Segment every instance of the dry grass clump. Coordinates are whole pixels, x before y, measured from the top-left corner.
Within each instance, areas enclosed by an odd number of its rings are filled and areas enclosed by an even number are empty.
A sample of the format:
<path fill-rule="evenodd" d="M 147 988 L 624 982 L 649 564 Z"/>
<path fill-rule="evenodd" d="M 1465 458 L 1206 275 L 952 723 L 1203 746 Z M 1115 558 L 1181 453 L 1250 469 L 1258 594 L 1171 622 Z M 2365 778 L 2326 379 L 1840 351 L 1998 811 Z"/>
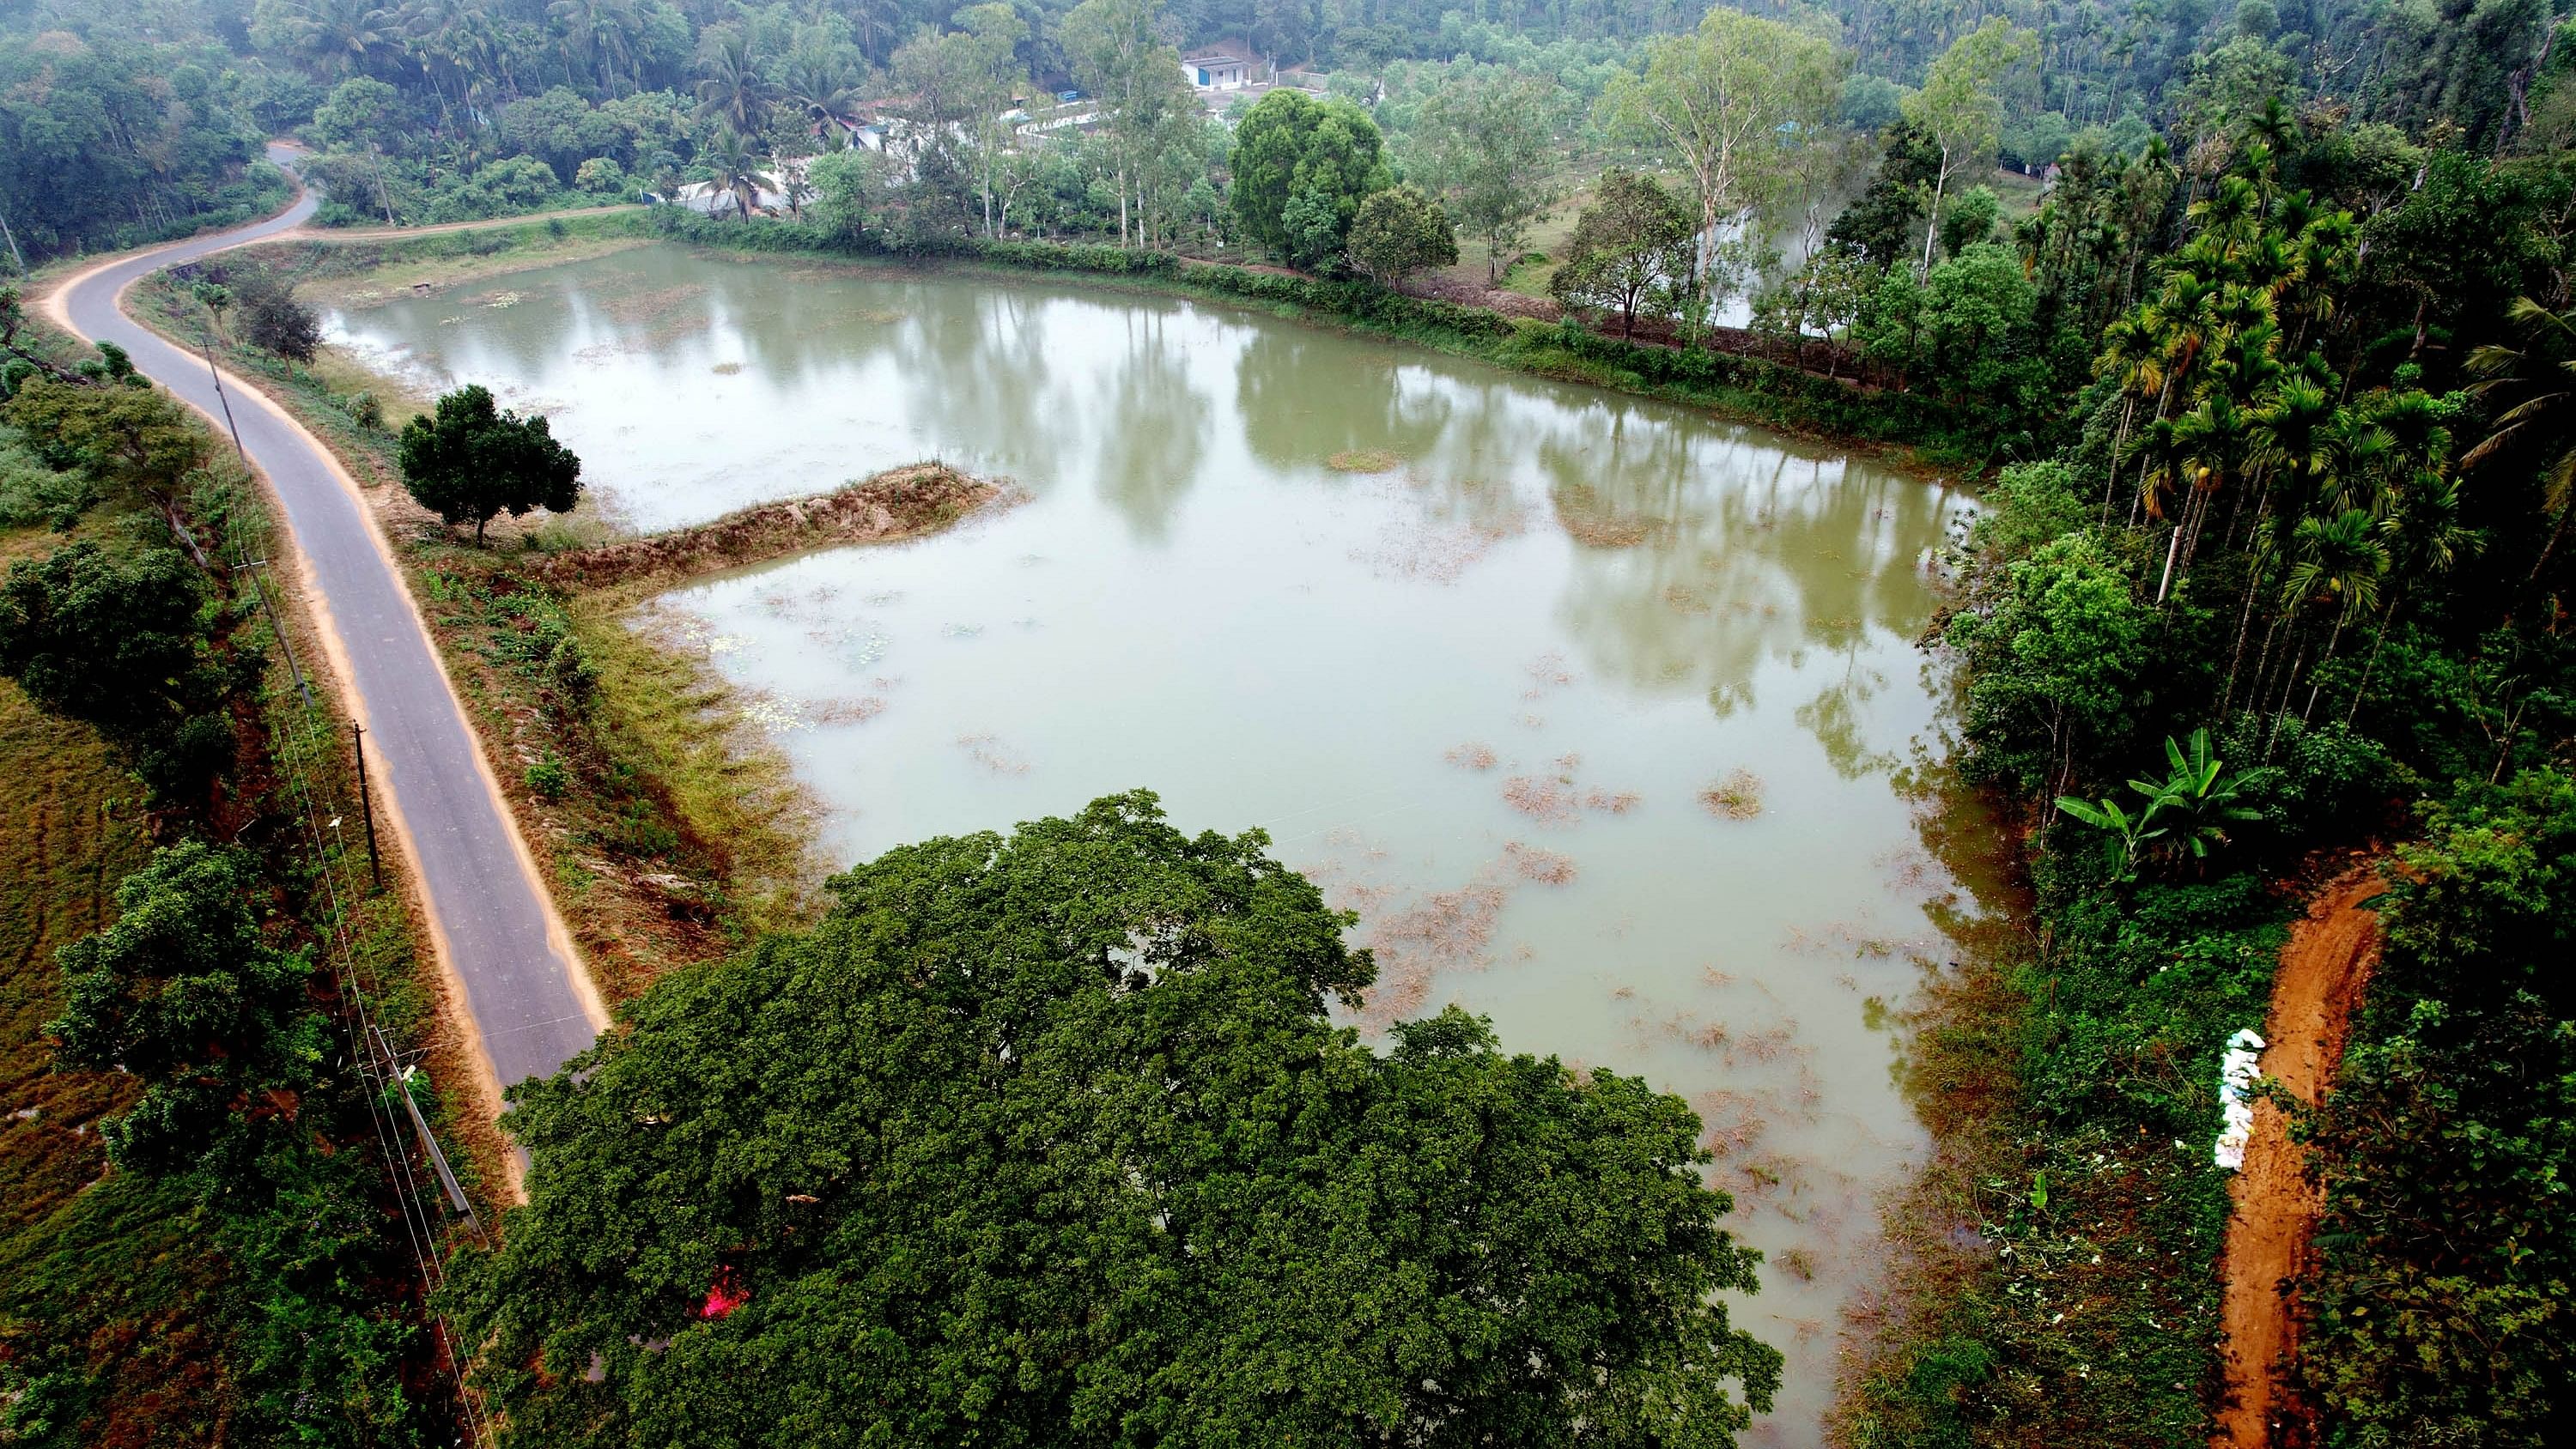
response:
<path fill-rule="evenodd" d="M 1763 807 L 1763 781 L 1747 769 L 1739 768 L 1700 791 L 1699 800 L 1711 814 L 1731 820 L 1750 820 L 1760 815 Z"/>
<path fill-rule="evenodd" d="M 996 735 L 987 733 L 962 736 L 956 741 L 976 763 L 997 774 L 1020 775 L 1029 773 L 1030 763 L 1007 747 Z"/>
<path fill-rule="evenodd" d="M 1566 885 L 1577 879 L 1578 869 L 1572 858 L 1564 854 L 1514 841 L 1505 844 L 1505 857 L 1514 870 L 1525 879 L 1546 885 Z"/>
<path fill-rule="evenodd" d="M 1401 459 L 1392 452 L 1381 449 L 1361 449 L 1336 452 L 1325 460 L 1327 467 L 1340 472 L 1362 474 L 1373 474 L 1391 471 L 1400 465 Z"/>
<path fill-rule="evenodd" d="M 1801 1282 L 1812 1282 L 1817 1274 L 1813 1256 L 1805 1248 L 1793 1248 L 1780 1253 L 1775 1260 L 1784 1271 Z"/>
<path fill-rule="evenodd" d="M 883 713 L 888 707 L 888 701 L 882 695 L 870 695 L 855 699 L 840 699 L 823 702 L 813 708 L 811 717 L 815 723 L 825 725 L 842 725 L 862 723 Z"/>
<path fill-rule="evenodd" d="M 1481 772 L 1493 768 L 1499 758 L 1493 748 L 1478 742 L 1468 742 L 1452 748 L 1445 752 L 1444 758 L 1452 765 L 1475 772 Z"/>
<path fill-rule="evenodd" d="M 682 579 L 827 545 L 890 540 L 940 527 L 1002 495 L 1001 487 L 935 462 L 898 467 L 817 497 L 756 505 L 702 525 L 552 556 L 531 570 L 557 587 L 588 589 L 642 585 L 665 587 Z"/>
<path fill-rule="evenodd" d="M 1570 825 L 1578 818 L 1580 799 L 1576 791 L 1562 781 L 1534 776 L 1516 776 L 1507 780 L 1502 793 L 1504 801 L 1510 808 L 1544 825 Z"/>

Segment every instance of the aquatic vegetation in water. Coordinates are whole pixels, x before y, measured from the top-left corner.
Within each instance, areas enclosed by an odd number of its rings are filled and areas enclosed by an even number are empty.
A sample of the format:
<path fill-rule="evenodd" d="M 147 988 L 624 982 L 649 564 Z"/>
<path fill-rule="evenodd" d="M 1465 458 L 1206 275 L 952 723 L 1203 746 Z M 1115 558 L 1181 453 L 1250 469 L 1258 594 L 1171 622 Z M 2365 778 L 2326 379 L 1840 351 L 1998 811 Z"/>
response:
<path fill-rule="evenodd" d="M 1575 677 L 1570 671 L 1563 656 L 1554 651 L 1535 658 L 1525 668 L 1535 682 L 1533 688 L 1524 694 L 1525 699 L 1539 698 L 1548 690 L 1571 684 Z"/>
<path fill-rule="evenodd" d="M 1571 883 L 1578 876 L 1577 866 L 1570 856 L 1513 840 L 1505 844 L 1505 859 L 1522 878 L 1541 884 L 1562 885 Z"/>
<path fill-rule="evenodd" d="M 1026 774 L 1031 767 L 1027 760 L 1008 748 L 996 735 L 987 733 L 962 736 L 956 741 L 976 763 L 997 774 L 1016 775 Z"/>
<path fill-rule="evenodd" d="M 625 323 L 652 322 L 667 318 L 678 309 L 704 295 L 706 288 L 702 284 L 686 283 L 662 288 L 616 292 L 598 304 L 601 311 L 614 320 Z"/>
<path fill-rule="evenodd" d="M 1577 793 L 1560 780 L 1535 776 L 1516 776 L 1506 781 L 1503 791 L 1504 802 L 1512 809 L 1543 824 L 1554 826 L 1570 825 L 1579 818 L 1580 799 Z"/>
<path fill-rule="evenodd" d="M 1482 743 L 1470 742 L 1452 748 L 1444 753 L 1444 758 L 1451 764 L 1471 771 L 1480 772 L 1493 768 L 1498 758 L 1496 752 L 1490 747 Z"/>
<path fill-rule="evenodd" d="M 888 707 L 888 701 L 881 695 L 874 694 L 854 699 L 839 699 L 827 701 L 814 706 L 811 717 L 814 723 L 825 725 L 841 725 L 862 723 L 883 713 Z"/>
<path fill-rule="evenodd" d="M 1561 527 L 1570 538 L 1587 548 L 1624 549 L 1647 543 L 1658 527 L 1643 520 L 1613 514 L 1589 484 L 1564 484 L 1553 490 L 1550 497 Z"/>
<path fill-rule="evenodd" d="M 729 361 L 715 364 L 711 370 L 715 374 L 721 376 L 730 376 L 740 374 L 743 370 L 743 364 L 738 361 Z"/>
<path fill-rule="evenodd" d="M 1699 800 L 1711 814 L 1730 820 L 1750 820 L 1760 815 L 1763 807 L 1763 781 L 1749 770 L 1739 768 L 1700 791 Z"/>
<path fill-rule="evenodd" d="M 1394 453 L 1381 449 L 1364 449 L 1336 452 L 1326 459 L 1326 466 L 1339 472 L 1372 474 L 1392 471 L 1403 461 Z"/>
<path fill-rule="evenodd" d="M 1534 774 L 1513 776 L 1504 783 L 1503 798 L 1508 807 L 1545 825 L 1562 826 L 1574 824 L 1586 810 L 1617 815 L 1628 813 L 1642 803 L 1642 795 L 1635 791 L 1580 786 L 1575 778 L 1581 756 L 1569 753 L 1553 761 L 1557 771 L 1552 777 Z"/>

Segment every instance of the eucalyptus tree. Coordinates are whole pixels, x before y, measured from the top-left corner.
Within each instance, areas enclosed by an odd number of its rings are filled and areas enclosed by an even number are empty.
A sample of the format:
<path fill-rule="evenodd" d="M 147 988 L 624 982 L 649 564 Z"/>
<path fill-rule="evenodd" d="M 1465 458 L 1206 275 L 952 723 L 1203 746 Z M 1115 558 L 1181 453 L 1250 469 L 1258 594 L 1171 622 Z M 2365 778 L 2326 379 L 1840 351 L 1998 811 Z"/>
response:
<path fill-rule="evenodd" d="M 1830 40 L 1809 31 L 1721 7 L 1710 10 L 1696 30 L 1649 43 L 1641 71 L 1618 75 L 1604 91 L 1596 110 L 1609 133 L 1653 149 L 1673 161 L 1690 179 L 1699 214 L 1694 280 L 1701 285 L 1716 273 L 1721 235 L 1769 196 L 1796 150 L 1821 138 L 1835 108 L 1848 59 Z"/>
<path fill-rule="evenodd" d="M 1171 25 L 1157 0 L 1085 0 L 1067 13 L 1058 34 L 1076 82 L 1096 106 L 1112 155 L 1113 180 L 1119 195 L 1120 244 L 1147 244 L 1159 234 L 1156 172 L 1174 142 L 1202 124 L 1204 113 L 1181 71 Z"/>
<path fill-rule="evenodd" d="M 981 212 L 977 230 L 997 236 L 1007 203 L 997 186 L 1013 136 L 1008 115 L 1013 95 L 1027 84 L 1015 50 L 1029 32 L 1007 4 L 974 5 L 956 12 L 959 30 L 943 31 L 925 28 L 895 52 L 886 84 L 901 100 L 906 140 L 926 178 L 950 170 L 969 177 Z M 932 158 L 924 168 L 918 159 Z"/>
<path fill-rule="evenodd" d="M 1553 78 L 1492 66 L 1455 67 L 1417 110 L 1408 139 L 1419 156 L 1423 177 L 1438 188 L 1460 229 L 1483 240 L 1490 282 L 1498 281 L 1507 256 L 1516 256 L 1530 226 L 1557 198 L 1548 181 L 1559 160 L 1554 142 L 1562 122 L 1567 93 Z"/>
<path fill-rule="evenodd" d="M 2037 37 L 1999 17 L 1990 17 L 1973 31 L 1959 37 L 1932 66 L 1921 89 L 1904 99 L 1905 117 L 1931 140 L 1939 155 L 1929 210 L 1931 224 L 1919 270 L 1928 271 L 1950 180 L 1962 174 L 1975 175 L 1990 163 L 2001 138 L 2004 112 L 1998 89 L 2008 75 L 2031 62 L 2037 54 Z"/>

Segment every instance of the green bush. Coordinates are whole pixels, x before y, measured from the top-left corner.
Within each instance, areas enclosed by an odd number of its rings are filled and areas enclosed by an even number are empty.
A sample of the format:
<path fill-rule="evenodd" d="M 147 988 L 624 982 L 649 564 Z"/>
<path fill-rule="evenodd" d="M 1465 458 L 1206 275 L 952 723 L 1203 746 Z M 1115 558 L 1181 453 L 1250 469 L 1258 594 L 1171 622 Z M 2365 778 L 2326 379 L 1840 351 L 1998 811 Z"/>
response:
<path fill-rule="evenodd" d="M 570 772 L 564 761 L 550 751 L 528 766 L 523 774 L 526 786 L 540 798 L 550 801 L 560 800 L 569 790 L 571 783 Z"/>

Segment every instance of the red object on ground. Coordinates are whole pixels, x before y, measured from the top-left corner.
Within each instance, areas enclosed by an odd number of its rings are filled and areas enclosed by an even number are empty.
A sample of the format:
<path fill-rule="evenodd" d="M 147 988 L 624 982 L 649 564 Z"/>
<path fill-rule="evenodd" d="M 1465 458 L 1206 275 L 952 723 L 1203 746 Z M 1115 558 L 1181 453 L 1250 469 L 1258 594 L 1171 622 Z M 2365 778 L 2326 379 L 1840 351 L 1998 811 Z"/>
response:
<path fill-rule="evenodd" d="M 714 1321 L 724 1318 L 747 1300 L 748 1293 L 740 1284 L 737 1276 L 731 1268 L 720 1269 L 703 1305 L 700 1317 Z"/>

